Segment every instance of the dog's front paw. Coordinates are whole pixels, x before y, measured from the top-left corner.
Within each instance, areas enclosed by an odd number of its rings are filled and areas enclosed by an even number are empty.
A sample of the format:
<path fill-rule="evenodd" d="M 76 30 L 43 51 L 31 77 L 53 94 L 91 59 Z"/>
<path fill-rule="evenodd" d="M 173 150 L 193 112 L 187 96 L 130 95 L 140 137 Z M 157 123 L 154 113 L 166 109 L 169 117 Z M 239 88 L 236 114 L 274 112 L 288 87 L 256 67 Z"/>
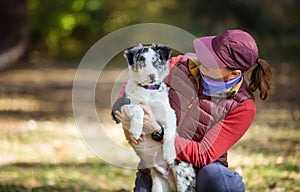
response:
<path fill-rule="evenodd" d="M 133 139 L 138 140 L 141 136 L 142 133 L 140 132 L 129 131 L 130 134 L 132 138 L 135 138 Z"/>

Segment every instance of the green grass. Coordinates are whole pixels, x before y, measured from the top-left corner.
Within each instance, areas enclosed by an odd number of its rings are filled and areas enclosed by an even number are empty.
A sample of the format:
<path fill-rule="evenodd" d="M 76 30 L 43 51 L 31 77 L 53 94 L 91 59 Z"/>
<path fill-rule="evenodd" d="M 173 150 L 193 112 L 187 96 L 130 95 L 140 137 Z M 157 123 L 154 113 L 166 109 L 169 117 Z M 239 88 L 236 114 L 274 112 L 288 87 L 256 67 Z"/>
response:
<path fill-rule="evenodd" d="M 132 191 L 135 177 L 135 170 L 115 167 L 103 161 L 88 150 L 84 143 L 78 134 L 74 124 L 71 122 L 49 122 L 37 121 L 34 126 L 27 126 L 24 130 L 11 134 L 0 135 L 0 192 L 3 191 Z M 240 142 L 231 149 L 229 153 L 229 159 L 230 167 L 240 173 L 243 177 L 248 191 L 260 191 L 264 192 L 271 191 L 300 191 L 300 163 L 299 165 L 300 152 L 299 143 L 300 133 L 296 127 L 278 127 L 274 128 L 262 123 L 254 123 L 250 129 Z"/>
<path fill-rule="evenodd" d="M 3 179 L 6 175 L 6 185 L 25 186 L 30 189 L 35 189 L 39 187 L 58 189 L 62 190 L 65 189 L 72 189 L 72 191 L 129 191 L 131 187 L 132 183 L 131 183 L 134 178 L 134 172 L 131 170 L 126 170 L 114 167 L 106 164 L 97 159 L 96 160 L 92 160 L 82 163 L 73 162 L 56 164 L 22 163 L 17 163 L 7 166 L 1 168 L 1 176 Z"/>
<path fill-rule="evenodd" d="M 259 124 L 255 123 L 250 129 L 243 139 L 235 146 L 231 150 L 229 154 L 230 156 L 231 168 L 238 170 L 242 175 L 246 184 L 247 191 L 300 191 L 300 166 L 299 162 L 300 154 L 300 134 L 299 129 L 286 127 L 282 128 L 273 128 L 261 123 Z"/>
<path fill-rule="evenodd" d="M 88 150 L 78 133 L 76 128 L 69 123 L 64 124 L 60 123 L 53 123 L 51 124 L 43 122 L 38 122 L 36 129 L 32 130 L 29 129 L 12 135 L 0 136 L 0 155 L 1 159 L 0 170 L 0 191 L 85 191 L 130 191 L 133 186 L 135 174 L 135 170 L 117 168 L 103 161 Z"/>

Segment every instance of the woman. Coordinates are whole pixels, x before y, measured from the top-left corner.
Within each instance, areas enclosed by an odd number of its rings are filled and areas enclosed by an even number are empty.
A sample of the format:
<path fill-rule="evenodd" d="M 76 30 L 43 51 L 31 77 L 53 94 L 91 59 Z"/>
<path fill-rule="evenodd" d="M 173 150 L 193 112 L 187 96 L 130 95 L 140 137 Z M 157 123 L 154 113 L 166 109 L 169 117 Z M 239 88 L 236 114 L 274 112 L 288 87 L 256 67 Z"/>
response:
<path fill-rule="evenodd" d="M 190 53 L 178 56 L 170 59 L 171 72 L 166 81 L 170 88 L 169 92 L 170 102 L 176 113 L 177 121 L 177 129 L 178 135 L 175 140 L 175 146 L 177 154 L 176 159 L 186 161 L 191 163 L 198 169 L 196 186 L 198 191 L 246 191 L 242 178 L 239 174 L 228 169 L 227 156 L 227 151 L 243 136 L 250 126 L 254 119 L 256 112 L 256 108 L 254 100 L 253 92 L 259 89 L 261 99 L 266 99 L 270 92 L 272 85 L 271 79 L 272 75 L 270 67 L 268 63 L 258 57 L 258 49 L 255 41 L 251 35 L 244 31 L 240 30 L 228 30 L 219 35 L 199 38 L 194 41 L 195 54 Z M 137 174 L 135 191 L 151 191 L 151 179 L 146 170 L 139 170 Z M 155 119 L 150 111 L 144 109 L 145 113 L 144 124 L 144 128 L 157 134 L 163 133 L 162 129 Z M 134 143 L 142 142 L 142 138 L 135 140 L 125 131 L 126 138 Z M 123 124 L 128 123 L 124 115 L 117 112 L 117 117 Z M 249 86 L 243 76 L 244 72 L 249 71 Z"/>

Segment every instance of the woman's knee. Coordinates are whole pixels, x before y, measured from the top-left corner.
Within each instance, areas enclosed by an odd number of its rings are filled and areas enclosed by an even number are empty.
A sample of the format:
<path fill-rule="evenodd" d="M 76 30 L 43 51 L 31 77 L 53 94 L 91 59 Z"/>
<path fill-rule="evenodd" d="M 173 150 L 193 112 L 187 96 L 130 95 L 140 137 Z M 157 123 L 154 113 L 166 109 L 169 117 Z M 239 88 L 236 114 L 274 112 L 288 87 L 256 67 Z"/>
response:
<path fill-rule="evenodd" d="M 234 172 L 226 167 L 219 163 L 213 163 L 204 167 L 198 171 L 197 178 L 197 191 L 204 192 L 243 192 L 245 191 L 245 187 L 241 177 L 238 173 Z"/>

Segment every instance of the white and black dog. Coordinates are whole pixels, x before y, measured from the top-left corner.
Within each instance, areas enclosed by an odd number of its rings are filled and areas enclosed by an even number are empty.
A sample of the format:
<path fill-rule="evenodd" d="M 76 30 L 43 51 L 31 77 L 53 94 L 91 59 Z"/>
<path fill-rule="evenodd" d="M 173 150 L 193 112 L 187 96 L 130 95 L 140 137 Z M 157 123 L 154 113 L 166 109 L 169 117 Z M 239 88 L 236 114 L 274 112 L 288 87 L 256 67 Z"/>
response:
<path fill-rule="evenodd" d="M 151 109 L 157 121 L 161 126 L 161 131 L 156 133 L 145 133 L 143 141 L 138 144 L 130 143 L 138 155 L 141 159 L 143 165 L 151 170 L 152 186 L 152 192 L 182 191 L 195 191 L 195 170 L 192 165 L 188 163 L 175 161 L 176 154 L 175 150 L 174 141 L 176 134 L 176 118 L 174 110 L 170 107 L 167 87 L 163 81 L 165 77 L 169 74 L 169 65 L 168 60 L 171 54 L 171 49 L 163 45 L 158 45 L 144 46 L 141 44 L 129 50 L 124 50 L 124 55 L 127 60 L 129 67 L 129 71 L 132 79 L 128 80 L 126 85 L 124 97 L 115 103 L 113 107 L 113 112 L 117 110 L 124 112 L 125 110 L 130 117 L 130 125 L 129 132 L 133 138 L 138 139 L 143 132 L 143 124 L 144 112 L 139 104 L 144 104 L 146 108 Z"/>

